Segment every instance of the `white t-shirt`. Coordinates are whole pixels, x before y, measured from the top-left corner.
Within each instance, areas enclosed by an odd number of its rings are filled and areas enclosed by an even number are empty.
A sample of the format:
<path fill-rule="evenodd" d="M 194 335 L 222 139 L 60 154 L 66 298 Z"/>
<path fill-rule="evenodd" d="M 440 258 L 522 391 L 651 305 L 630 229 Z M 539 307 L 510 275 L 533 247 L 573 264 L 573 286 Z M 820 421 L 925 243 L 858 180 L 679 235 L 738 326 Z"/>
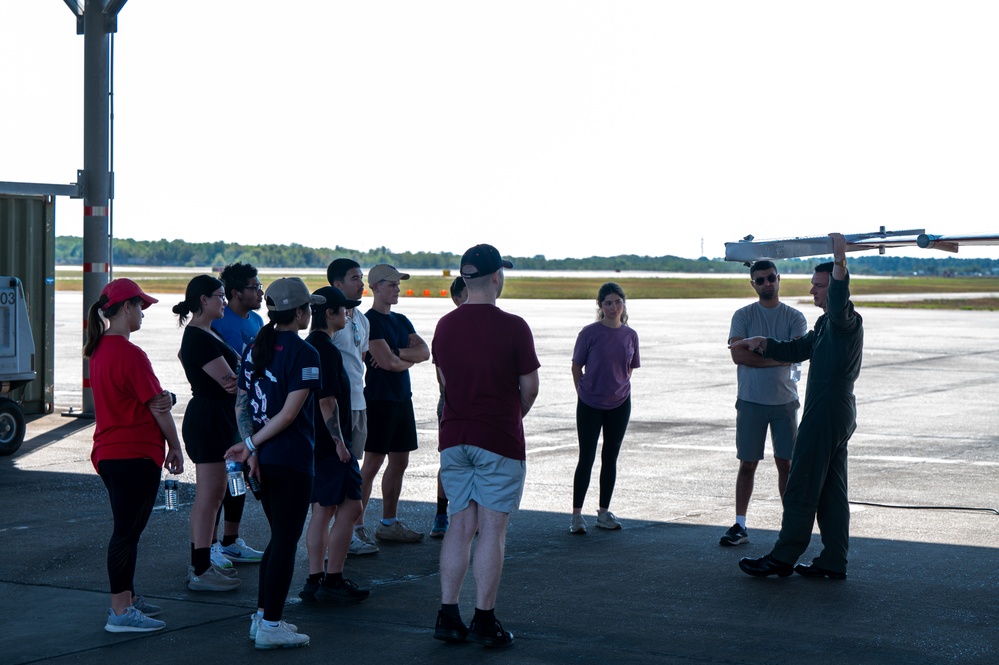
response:
<path fill-rule="evenodd" d="M 362 359 L 369 347 L 370 325 L 366 316 L 355 308 L 348 317 L 346 327 L 342 330 L 336 332 L 332 338 L 334 345 L 340 350 L 343 360 L 343 364 L 351 385 L 351 406 L 353 411 L 359 411 L 367 409 L 364 394 L 364 380 L 365 366 Z"/>

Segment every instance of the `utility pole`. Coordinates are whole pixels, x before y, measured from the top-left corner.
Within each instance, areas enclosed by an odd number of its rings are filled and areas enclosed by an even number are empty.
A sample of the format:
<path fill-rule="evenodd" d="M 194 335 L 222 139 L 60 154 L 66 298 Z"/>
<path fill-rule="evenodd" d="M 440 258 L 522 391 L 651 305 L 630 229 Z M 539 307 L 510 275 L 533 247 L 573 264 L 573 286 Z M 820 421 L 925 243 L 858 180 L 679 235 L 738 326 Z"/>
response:
<path fill-rule="evenodd" d="M 109 209 L 113 195 L 110 168 L 110 35 L 117 31 L 117 15 L 127 0 L 63 0 L 77 17 L 77 34 L 84 35 L 84 168 L 80 181 L 82 185 L 84 210 L 83 267 L 83 333 L 85 342 L 87 317 L 90 305 L 97 301 L 103 288 L 107 285 L 110 267 L 110 242 Z M 92 416 L 94 411 L 93 395 L 91 390 L 88 359 L 83 358 L 82 416 Z"/>

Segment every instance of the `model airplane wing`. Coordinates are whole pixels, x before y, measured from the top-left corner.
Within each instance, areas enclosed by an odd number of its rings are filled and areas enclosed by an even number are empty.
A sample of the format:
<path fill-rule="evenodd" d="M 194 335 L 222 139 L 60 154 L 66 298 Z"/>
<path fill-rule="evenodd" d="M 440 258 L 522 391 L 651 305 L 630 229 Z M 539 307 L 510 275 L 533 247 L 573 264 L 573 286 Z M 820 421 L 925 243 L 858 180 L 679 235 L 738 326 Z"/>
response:
<path fill-rule="evenodd" d="M 913 229 L 898 231 L 887 231 L 882 227 L 878 232 L 858 234 L 843 234 L 847 242 L 846 251 L 851 252 L 877 249 L 881 254 L 888 248 L 914 246 L 926 249 L 938 249 L 957 253 L 959 245 L 999 245 L 999 235 L 939 235 L 927 234 L 924 229 Z M 737 242 L 725 243 L 726 251 L 725 260 L 749 263 L 759 260 L 793 258 L 828 255 L 832 254 L 832 241 L 828 236 L 804 237 L 756 241 L 751 235 Z"/>

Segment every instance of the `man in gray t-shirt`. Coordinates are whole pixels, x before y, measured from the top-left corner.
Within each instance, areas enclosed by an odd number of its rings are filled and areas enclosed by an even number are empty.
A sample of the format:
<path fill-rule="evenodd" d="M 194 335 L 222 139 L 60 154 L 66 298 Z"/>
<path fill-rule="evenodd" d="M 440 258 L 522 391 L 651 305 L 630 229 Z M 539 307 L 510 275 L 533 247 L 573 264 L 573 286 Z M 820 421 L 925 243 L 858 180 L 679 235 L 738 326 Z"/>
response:
<path fill-rule="evenodd" d="M 787 483 L 797 426 L 797 410 L 799 406 L 797 388 L 800 366 L 770 360 L 744 349 L 736 348 L 731 351 L 733 361 L 737 366 L 738 385 L 736 442 L 737 457 L 740 461 L 736 485 L 736 523 L 719 539 L 722 546 L 734 546 L 750 542 L 746 526 L 746 515 L 753 490 L 756 468 L 763 457 L 766 437 L 769 428 L 778 475 L 778 488 L 782 497 Z M 755 336 L 772 337 L 778 339 L 795 339 L 807 333 L 807 323 L 803 313 L 779 301 L 780 277 L 772 261 L 757 261 L 750 269 L 751 284 L 757 293 L 758 301 L 736 311 L 732 318 L 728 343 Z"/>
<path fill-rule="evenodd" d="M 366 402 L 364 396 L 364 377 L 365 371 L 364 356 L 368 350 L 370 331 L 368 318 L 356 308 L 349 310 L 346 328 L 336 332 L 331 340 L 341 353 L 344 368 L 349 379 L 351 391 L 352 428 L 350 450 L 358 460 L 362 459 L 367 436 L 367 425 Z M 329 283 L 342 291 L 349 300 L 361 300 L 364 290 L 363 273 L 357 261 L 346 258 L 337 258 L 328 265 L 327 274 Z M 360 524 L 356 525 L 348 553 L 355 555 L 376 553 L 378 549 L 363 527 L 363 518 Z"/>

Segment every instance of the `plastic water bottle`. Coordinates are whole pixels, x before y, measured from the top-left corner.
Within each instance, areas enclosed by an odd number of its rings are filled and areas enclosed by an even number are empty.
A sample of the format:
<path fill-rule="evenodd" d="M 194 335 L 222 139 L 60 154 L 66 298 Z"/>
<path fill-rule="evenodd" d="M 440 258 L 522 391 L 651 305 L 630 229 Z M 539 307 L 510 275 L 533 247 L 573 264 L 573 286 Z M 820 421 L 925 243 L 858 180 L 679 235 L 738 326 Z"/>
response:
<path fill-rule="evenodd" d="M 170 511 L 176 511 L 178 508 L 178 481 L 175 479 L 166 479 L 164 482 L 165 504 L 165 510 Z"/>
<path fill-rule="evenodd" d="M 228 477 L 228 486 L 230 494 L 234 497 L 244 495 L 246 491 L 242 468 L 242 464 L 233 460 L 226 461 L 226 469 Z"/>
<path fill-rule="evenodd" d="M 797 382 L 801 379 L 801 363 L 792 363 L 790 366 L 790 377 L 792 381 Z"/>

